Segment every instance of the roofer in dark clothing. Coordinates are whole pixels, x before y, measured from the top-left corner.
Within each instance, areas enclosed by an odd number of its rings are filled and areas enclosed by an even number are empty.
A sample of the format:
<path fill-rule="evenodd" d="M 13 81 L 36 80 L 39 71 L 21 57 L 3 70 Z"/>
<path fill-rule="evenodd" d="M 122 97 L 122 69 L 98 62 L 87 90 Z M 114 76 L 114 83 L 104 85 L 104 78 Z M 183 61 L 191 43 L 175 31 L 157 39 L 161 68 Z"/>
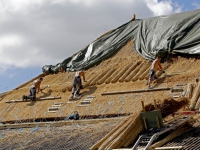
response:
<path fill-rule="evenodd" d="M 83 89 L 81 77 L 82 75 L 84 82 L 86 82 L 85 78 L 85 74 L 84 71 L 80 70 L 82 71 L 78 71 L 75 73 L 74 82 L 73 80 L 72 94 L 71 98 L 75 97 L 79 97 L 80 95 L 80 89 Z"/>
<path fill-rule="evenodd" d="M 40 91 L 40 85 L 43 79 L 44 78 L 40 78 L 36 80 L 33 82 L 33 84 L 30 89 L 29 94 L 28 96 L 24 95 L 23 95 L 22 99 L 23 101 L 27 101 L 28 99 L 33 100 L 37 99 L 36 98 L 36 93 Z M 35 91 L 38 90 L 37 92 Z"/>
<path fill-rule="evenodd" d="M 29 92 L 30 92 L 28 96 L 24 96 L 24 99 L 27 100 L 27 99 L 34 100 L 36 99 L 36 89 L 34 85 L 32 85 Z"/>

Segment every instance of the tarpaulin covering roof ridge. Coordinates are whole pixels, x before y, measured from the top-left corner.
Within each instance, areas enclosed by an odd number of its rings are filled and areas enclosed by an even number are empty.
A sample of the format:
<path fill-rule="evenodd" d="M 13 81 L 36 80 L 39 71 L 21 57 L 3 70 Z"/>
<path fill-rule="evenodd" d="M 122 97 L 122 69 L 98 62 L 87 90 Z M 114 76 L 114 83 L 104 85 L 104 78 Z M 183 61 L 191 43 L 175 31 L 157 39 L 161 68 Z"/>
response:
<path fill-rule="evenodd" d="M 129 41 L 134 38 L 134 43 L 133 45 L 136 52 L 146 59 L 151 60 L 155 59 L 155 57 L 158 53 L 164 57 L 168 57 L 169 51 L 172 53 L 177 54 L 200 55 L 200 17 L 200 9 L 168 15 L 164 15 L 156 17 L 143 19 L 138 19 L 130 21 L 113 30 L 112 30 L 101 36 L 95 40 L 83 49 L 78 52 L 74 55 L 57 64 L 56 66 L 50 65 L 43 66 L 42 70 L 46 73 L 57 73 L 60 67 L 64 70 L 74 71 L 85 68 L 87 69 L 114 55 L 117 51 Z"/>

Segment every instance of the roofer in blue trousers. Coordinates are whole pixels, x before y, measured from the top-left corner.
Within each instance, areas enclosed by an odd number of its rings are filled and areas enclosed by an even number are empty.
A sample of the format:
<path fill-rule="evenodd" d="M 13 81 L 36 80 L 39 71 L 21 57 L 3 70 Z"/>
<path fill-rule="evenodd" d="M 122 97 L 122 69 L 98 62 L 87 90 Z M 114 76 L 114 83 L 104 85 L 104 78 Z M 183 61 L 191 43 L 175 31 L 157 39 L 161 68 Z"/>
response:
<path fill-rule="evenodd" d="M 33 100 L 37 99 L 36 98 L 36 93 L 37 93 L 42 90 L 40 90 L 40 85 L 43 79 L 44 78 L 40 78 L 36 80 L 33 82 L 33 84 L 30 89 L 29 94 L 28 96 L 24 95 L 23 95 L 22 99 L 23 101 L 27 101 L 28 99 Z M 35 91 L 38 90 L 37 92 Z"/>

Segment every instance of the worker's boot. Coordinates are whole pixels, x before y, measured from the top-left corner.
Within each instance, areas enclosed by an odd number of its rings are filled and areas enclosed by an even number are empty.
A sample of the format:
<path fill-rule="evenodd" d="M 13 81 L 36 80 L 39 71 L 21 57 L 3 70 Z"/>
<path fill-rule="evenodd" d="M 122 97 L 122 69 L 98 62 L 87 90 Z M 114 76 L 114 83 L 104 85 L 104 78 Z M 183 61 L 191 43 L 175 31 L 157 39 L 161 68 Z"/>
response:
<path fill-rule="evenodd" d="M 75 96 L 76 97 L 78 98 L 82 96 L 81 95 L 76 93 Z"/>
<path fill-rule="evenodd" d="M 22 98 L 23 102 L 25 98 L 25 95 L 23 95 Z"/>
<path fill-rule="evenodd" d="M 28 98 L 25 94 L 25 100 L 26 102 Z"/>
<path fill-rule="evenodd" d="M 27 101 L 27 96 L 25 95 L 23 95 L 22 98 L 23 101 Z"/>
<path fill-rule="evenodd" d="M 69 97 L 72 98 L 74 97 L 74 94 L 73 94 Z"/>

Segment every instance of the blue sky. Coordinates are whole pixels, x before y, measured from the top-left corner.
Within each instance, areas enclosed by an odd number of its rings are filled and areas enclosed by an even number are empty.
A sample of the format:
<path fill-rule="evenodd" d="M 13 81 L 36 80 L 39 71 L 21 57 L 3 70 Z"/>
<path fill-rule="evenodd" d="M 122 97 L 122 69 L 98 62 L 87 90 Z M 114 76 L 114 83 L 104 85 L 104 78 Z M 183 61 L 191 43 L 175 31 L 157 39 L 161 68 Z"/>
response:
<path fill-rule="evenodd" d="M 200 8 L 200 0 L 94 0 L 25 0 L 1 0 L 0 3 L 0 60 L 0 93 L 11 90 L 42 73 L 42 67 L 45 65 L 55 65 L 75 53 L 89 44 L 98 37 L 109 30 L 113 29 L 129 21 L 135 12 L 137 19 L 147 18 L 160 15 L 164 15 L 198 9 Z"/>

